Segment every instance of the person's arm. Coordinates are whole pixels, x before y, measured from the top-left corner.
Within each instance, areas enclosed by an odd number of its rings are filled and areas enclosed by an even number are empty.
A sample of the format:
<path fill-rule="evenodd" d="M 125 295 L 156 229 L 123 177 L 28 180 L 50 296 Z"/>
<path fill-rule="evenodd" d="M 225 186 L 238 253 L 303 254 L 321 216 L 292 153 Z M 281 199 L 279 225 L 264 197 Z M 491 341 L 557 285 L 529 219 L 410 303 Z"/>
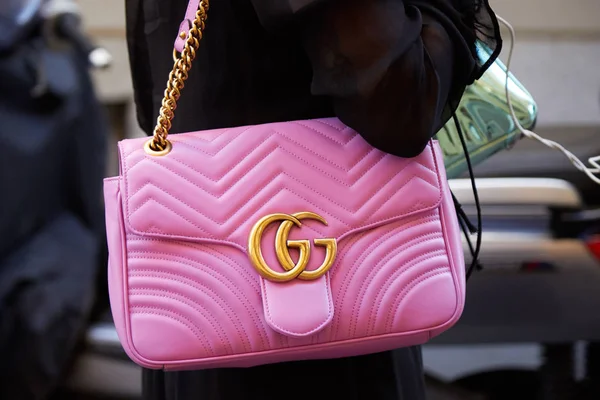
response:
<path fill-rule="evenodd" d="M 400 0 L 251 0 L 261 21 L 267 30 L 298 32 L 313 66 L 312 94 L 330 96 L 334 101 L 337 118 L 358 132 L 373 146 L 389 153 L 404 157 L 417 156 L 447 120 L 449 104 L 455 108 L 466 85 L 472 82 L 477 66 L 474 49 L 475 41 L 475 28 L 466 24 L 463 16 L 456 8 L 455 2 L 469 5 L 469 0 L 436 0 L 422 1 Z M 471 0 L 473 9 L 476 0 Z"/>

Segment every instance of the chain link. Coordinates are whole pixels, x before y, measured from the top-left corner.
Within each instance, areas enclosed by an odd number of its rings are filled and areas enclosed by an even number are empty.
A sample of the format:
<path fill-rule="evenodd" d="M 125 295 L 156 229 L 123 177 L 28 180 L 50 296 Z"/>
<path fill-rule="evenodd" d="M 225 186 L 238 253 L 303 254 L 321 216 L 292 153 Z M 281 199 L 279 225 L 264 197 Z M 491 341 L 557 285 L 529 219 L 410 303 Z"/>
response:
<path fill-rule="evenodd" d="M 201 0 L 193 22 L 188 34 L 184 47 L 179 57 L 174 50 L 174 63 L 173 68 L 169 75 L 168 80 L 157 121 L 153 133 L 153 138 L 149 146 L 152 151 L 158 152 L 165 151 L 168 147 L 168 142 L 167 137 L 172 125 L 172 121 L 176 107 L 189 72 L 203 36 L 207 14 L 209 7 L 209 0 Z"/>

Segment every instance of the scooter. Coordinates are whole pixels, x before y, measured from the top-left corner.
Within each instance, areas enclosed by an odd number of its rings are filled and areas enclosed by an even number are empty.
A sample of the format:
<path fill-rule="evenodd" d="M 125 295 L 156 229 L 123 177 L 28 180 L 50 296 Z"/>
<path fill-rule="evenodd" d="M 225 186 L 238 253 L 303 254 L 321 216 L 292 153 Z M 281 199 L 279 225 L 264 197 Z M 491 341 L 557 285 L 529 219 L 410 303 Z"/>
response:
<path fill-rule="evenodd" d="M 437 390 L 455 398 L 491 400 L 517 398 L 552 400 L 588 400 L 600 398 L 600 321 L 592 311 L 600 305 L 600 188 L 598 184 L 598 157 L 592 157 L 587 167 L 577 157 L 554 141 L 538 137 L 531 130 L 536 118 L 527 118 L 527 110 L 535 110 L 535 103 L 525 104 L 522 96 L 517 96 L 518 110 L 509 110 L 517 137 L 528 137 L 537 141 L 517 146 L 496 156 L 475 168 L 483 221 L 483 242 L 480 260 L 484 268 L 470 280 L 465 312 L 458 325 L 425 348 L 430 381 Z M 451 188 L 470 217 L 476 218 L 475 201 L 469 180 L 457 179 L 451 181 Z M 577 167 L 557 171 L 550 160 L 557 149 Z M 534 171 L 517 167 L 522 157 L 534 157 L 547 162 Z M 463 173 L 467 167 L 458 154 L 460 149 L 450 146 L 455 151 L 448 156 L 458 158 L 458 172 Z M 589 142 L 585 148 L 596 145 L 595 152 L 600 151 L 599 142 Z M 528 144 L 540 142 L 546 146 L 534 148 Z M 477 138 L 481 137 L 480 131 L 475 130 Z M 444 367 L 446 359 L 453 362 Z M 502 104 L 508 104 L 504 96 Z"/>
<path fill-rule="evenodd" d="M 103 106 L 97 101 L 89 74 L 90 67 L 107 65 L 111 60 L 107 52 L 94 46 L 82 34 L 75 5 L 73 1 L 1 0 L 0 10 L 0 141 L 3 150 L 0 159 L 0 185 L 3 189 L 0 211 L 0 352 L 4 358 L 0 370 L 0 399 L 44 400 L 60 385 L 75 355 L 87 328 L 97 294 L 102 291 L 105 256 L 104 244 L 105 240 L 101 182 L 105 171 L 108 125 Z"/>

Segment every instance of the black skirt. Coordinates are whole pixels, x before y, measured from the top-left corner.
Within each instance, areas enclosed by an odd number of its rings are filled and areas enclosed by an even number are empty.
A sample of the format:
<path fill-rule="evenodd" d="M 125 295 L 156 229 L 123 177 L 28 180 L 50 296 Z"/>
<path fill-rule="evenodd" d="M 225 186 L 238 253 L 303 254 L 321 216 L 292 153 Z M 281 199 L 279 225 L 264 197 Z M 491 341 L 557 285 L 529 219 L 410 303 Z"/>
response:
<path fill-rule="evenodd" d="M 202 371 L 167 372 L 152 370 L 143 370 L 143 400 L 249 400 L 292 399 L 329 400 L 333 399 L 356 400 L 425 400 L 425 394 L 421 350 L 418 346 L 391 351 L 349 358 L 294 362 L 268 365 L 250 368 L 200 370 Z"/>

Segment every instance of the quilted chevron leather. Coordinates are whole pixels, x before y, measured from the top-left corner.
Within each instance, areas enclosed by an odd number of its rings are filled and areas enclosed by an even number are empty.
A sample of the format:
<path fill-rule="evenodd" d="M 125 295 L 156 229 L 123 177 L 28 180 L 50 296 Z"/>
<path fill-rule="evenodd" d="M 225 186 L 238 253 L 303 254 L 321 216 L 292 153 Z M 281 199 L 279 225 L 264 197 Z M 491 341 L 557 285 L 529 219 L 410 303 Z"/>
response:
<path fill-rule="evenodd" d="M 121 343 L 130 357 L 141 366 L 174 370 L 248 366 L 292 360 L 351 356 L 423 343 L 451 327 L 459 319 L 464 303 L 464 267 L 460 235 L 438 144 L 433 141 L 418 157 L 404 160 L 372 148 L 358 134 L 335 119 L 279 123 L 172 135 L 173 150 L 165 156 L 150 156 L 143 149 L 144 139 L 130 139 L 119 142 L 121 176 L 105 180 L 106 219 L 109 250 L 109 285 L 112 311 Z M 273 282 L 262 279 L 251 264 L 247 249 L 248 236 L 253 225 L 263 216 L 275 213 L 290 214 L 307 210 L 323 216 L 329 224 L 307 220 L 291 230 L 290 239 L 336 238 L 338 244 L 337 259 L 327 274 L 314 281 Z M 264 238 L 262 249 L 270 266 L 277 264 L 272 243 L 275 232 L 269 231 Z M 314 251 L 307 269 L 315 269 L 323 260 L 324 252 Z"/>

